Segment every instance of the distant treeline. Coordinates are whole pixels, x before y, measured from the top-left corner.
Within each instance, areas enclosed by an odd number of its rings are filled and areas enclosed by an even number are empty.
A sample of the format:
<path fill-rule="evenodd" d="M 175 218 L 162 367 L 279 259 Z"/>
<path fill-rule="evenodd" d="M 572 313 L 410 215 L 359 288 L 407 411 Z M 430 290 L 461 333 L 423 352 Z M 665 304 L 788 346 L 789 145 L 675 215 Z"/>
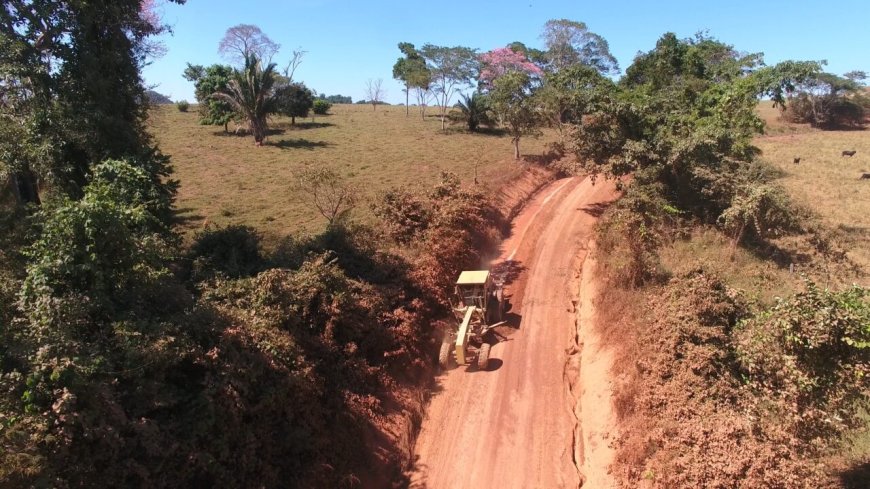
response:
<path fill-rule="evenodd" d="M 318 97 L 318 99 L 325 100 L 330 103 L 335 104 L 353 104 L 352 97 L 348 96 L 338 95 L 331 95 L 327 96 L 322 93 Z"/>

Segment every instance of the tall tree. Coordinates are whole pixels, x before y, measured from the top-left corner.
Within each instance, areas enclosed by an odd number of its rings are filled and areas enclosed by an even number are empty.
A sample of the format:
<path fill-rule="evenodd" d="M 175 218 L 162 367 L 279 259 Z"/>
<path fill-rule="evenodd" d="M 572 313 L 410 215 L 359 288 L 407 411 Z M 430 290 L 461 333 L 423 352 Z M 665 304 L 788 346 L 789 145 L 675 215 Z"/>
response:
<path fill-rule="evenodd" d="M 234 72 L 227 85 L 226 91 L 216 92 L 213 96 L 230 104 L 233 108 L 248 124 L 257 146 L 261 146 L 266 137 L 268 126 L 268 117 L 278 112 L 280 98 L 275 89 L 277 79 L 276 66 L 273 62 L 263 67 L 255 54 L 249 54 L 245 59 L 245 64 L 243 68 Z"/>
<path fill-rule="evenodd" d="M 404 56 L 398 59 L 393 68 L 393 78 L 404 83 L 406 96 L 406 116 L 409 116 L 409 95 L 412 88 L 417 89 L 428 88 L 431 81 L 431 75 L 425 61 L 422 56 L 411 43 L 401 42 L 398 46 Z"/>
<path fill-rule="evenodd" d="M 522 137 L 539 134 L 539 115 L 536 109 L 531 76 L 527 73 L 520 71 L 511 71 L 493 80 L 489 96 L 492 107 L 502 125 L 506 127 L 511 136 L 514 147 L 514 156 L 517 161 L 520 157 L 519 143 Z"/>
<path fill-rule="evenodd" d="M 93 164 L 108 158 L 130 158 L 145 168 L 155 181 L 164 181 L 170 170 L 167 159 L 159 154 L 145 130 L 147 99 L 139 70 L 155 52 L 153 38 L 165 30 L 153 10 L 153 3 L 140 0 L 8 0 L 0 10 L 0 77 L 3 81 L 0 114 L 6 132 L 15 132 L 19 137 L 2 140 L 2 173 L 10 173 L 23 200 L 39 203 L 40 182 L 49 182 L 52 189 L 79 198 Z M 162 185 L 166 192 L 172 192 L 172 185 Z"/>
<path fill-rule="evenodd" d="M 442 126 L 443 131 L 446 127 L 446 116 L 449 103 L 456 91 L 461 88 L 472 86 L 479 70 L 479 63 L 474 49 L 460 46 L 449 47 L 427 44 L 422 47 L 420 52 L 426 61 L 431 74 L 431 87 L 434 92 L 439 104 Z"/>
<path fill-rule="evenodd" d="M 279 44 L 270 39 L 257 25 L 240 24 L 235 26 L 228 28 L 219 44 L 218 51 L 224 58 L 233 63 L 242 64 L 252 55 L 268 64 L 280 48 Z"/>
<path fill-rule="evenodd" d="M 549 20 L 545 25 L 542 36 L 547 47 L 547 58 L 552 69 L 556 71 L 572 65 L 581 64 L 592 66 L 603 74 L 617 74 L 619 70 L 617 60 L 610 52 L 608 42 L 599 35 L 589 31 L 585 23 L 573 21 L 566 19 Z"/>

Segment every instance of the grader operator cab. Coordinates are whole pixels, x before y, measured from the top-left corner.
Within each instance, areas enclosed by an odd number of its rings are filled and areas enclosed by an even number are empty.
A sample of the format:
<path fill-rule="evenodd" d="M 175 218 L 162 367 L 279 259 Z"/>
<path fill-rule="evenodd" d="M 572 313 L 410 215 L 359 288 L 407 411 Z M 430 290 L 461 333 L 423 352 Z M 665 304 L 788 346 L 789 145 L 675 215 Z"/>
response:
<path fill-rule="evenodd" d="M 448 369 L 454 359 L 458 365 L 475 364 L 482 370 L 487 369 L 491 345 L 485 337 L 486 333 L 493 328 L 502 324 L 505 306 L 501 281 L 495 281 L 488 269 L 478 271 L 463 271 L 456 282 L 451 307 L 456 318 L 456 329 L 446 333 L 439 355 L 439 362 L 442 368 Z"/>

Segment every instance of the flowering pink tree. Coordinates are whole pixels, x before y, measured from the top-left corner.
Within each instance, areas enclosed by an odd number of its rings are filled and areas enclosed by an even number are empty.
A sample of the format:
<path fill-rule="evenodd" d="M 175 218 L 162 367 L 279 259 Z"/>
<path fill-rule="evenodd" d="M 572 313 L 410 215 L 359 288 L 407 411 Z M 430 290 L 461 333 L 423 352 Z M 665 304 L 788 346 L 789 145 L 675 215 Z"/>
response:
<path fill-rule="evenodd" d="M 494 80 L 508 73 L 515 72 L 521 72 L 530 75 L 542 76 L 543 72 L 538 66 L 528 60 L 522 53 L 516 52 L 508 47 L 494 49 L 481 55 L 480 60 L 483 66 L 480 75 L 480 79 L 486 86 L 491 86 Z"/>

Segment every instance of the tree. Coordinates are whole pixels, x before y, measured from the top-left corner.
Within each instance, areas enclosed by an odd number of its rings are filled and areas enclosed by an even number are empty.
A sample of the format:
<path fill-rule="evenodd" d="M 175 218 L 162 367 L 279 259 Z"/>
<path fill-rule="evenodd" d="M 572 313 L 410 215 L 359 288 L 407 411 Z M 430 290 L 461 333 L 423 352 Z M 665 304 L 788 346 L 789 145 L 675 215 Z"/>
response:
<path fill-rule="evenodd" d="M 312 204 L 328 222 L 328 228 L 332 226 L 354 208 L 357 198 L 357 192 L 354 187 L 345 183 L 338 174 L 328 168 L 306 168 L 299 174 L 296 188 L 310 198 Z"/>
<path fill-rule="evenodd" d="M 585 23 L 562 19 L 550 20 L 545 24 L 542 36 L 547 47 L 547 59 L 552 69 L 556 71 L 572 65 L 581 64 L 592 66 L 603 74 L 615 74 L 619 72 L 618 64 L 615 58 L 610 52 L 608 42 L 599 35 L 589 31 Z"/>
<path fill-rule="evenodd" d="M 253 55 L 258 59 L 263 61 L 268 65 L 281 46 L 271 40 L 257 25 L 239 24 L 228 29 L 219 44 L 218 51 L 224 58 L 231 62 L 240 64 L 245 63 L 248 58 Z"/>
<path fill-rule="evenodd" d="M 547 52 L 534 48 L 529 48 L 524 43 L 517 41 L 509 43 L 507 47 L 513 51 L 521 54 L 527 58 L 531 62 L 543 70 L 547 67 Z"/>
<path fill-rule="evenodd" d="M 194 83 L 196 99 L 198 103 L 201 118 L 199 123 L 209 125 L 224 125 L 224 131 L 228 133 L 228 123 L 237 117 L 236 112 L 229 103 L 212 95 L 217 92 L 226 92 L 229 81 L 234 74 L 234 69 L 227 65 L 213 65 L 206 67 L 188 64 L 183 74 L 184 78 Z"/>
<path fill-rule="evenodd" d="M 294 74 L 298 67 L 301 63 L 306 52 L 300 48 L 294 51 L 287 65 L 283 71 L 284 76 L 288 79 L 288 83 L 292 83 Z"/>
<path fill-rule="evenodd" d="M 864 71 L 857 70 L 853 70 L 844 74 L 843 77 L 857 84 L 862 84 L 868 77 L 867 73 Z"/>
<path fill-rule="evenodd" d="M 797 85 L 795 91 L 790 95 L 787 108 L 783 108 L 783 117 L 793 122 L 808 123 L 815 127 L 819 127 L 828 129 L 846 126 L 858 127 L 863 125 L 865 110 L 861 103 L 862 99 L 861 86 L 856 80 L 860 79 L 860 73 L 849 73 L 854 79 L 840 77 L 830 73 L 818 73 Z"/>
<path fill-rule="evenodd" d="M 46 188 L 76 198 L 81 197 L 93 164 L 106 158 L 130 158 L 147 169 L 156 181 L 164 180 L 166 192 L 174 192 L 174 184 L 168 177 L 170 169 L 167 159 L 157 151 L 146 131 L 147 99 L 139 70 L 154 54 L 150 40 L 165 30 L 148 3 L 140 0 L 42 1 L 9 0 L 0 11 L 0 85 L 0 123 L 4 137 L 0 144 L 0 173 L 9 174 L 22 202 L 40 203 L 39 193 Z"/>
<path fill-rule="evenodd" d="M 405 56 L 398 59 L 393 68 L 393 78 L 403 82 L 405 86 L 406 100 L 406 116 L 409 116 L 409 93 L 412 88 L 419 89 L 428 88 L 431 81 L 431 75 L 425 61 L 422 56 L 415 48 L 413 44 L 403 42 L 398 45 L 400 50 Z"/>
<path fill-rule="evenodd" d="M 385 91 L 382 87 L 383 80 L 379 77 L 376 81 L 371 79 L 367 80 L 365 93 L 369 103 L 373 104 L 373 110 L 376 110 L 378 104 L 383 102 L 383 98 L 385 94 Z"/>
<path fill-rule="evenodd" d="M 286 116 L 291 117 L 291 124 L 295 126 L 295 117 L 307 117 L 314 104 L 314 94 L 302 83 L 291 83 L 277 89 L 278 105 L 278 112 Z"/>
<path fill-rule="evenodd" d="M 480 57 L 482 67 L 479 78 L 482 83 L 485 87 L 490 85 L 497 78 L 511 72 L 523 72 L 533 76 L 539 77 L 543 75 L 543 70 L 533 63 L 529 61 L 523 53 L 512 50 L 509 46 L 504 48 L 498 48 L 483 54 Z"/>
<path fill-rule="evenodd" d="M 475 90 L 470 97 L 462 94 L 462 101 L 457 102 L 456 107 L 459 109 L 462 116 L 462 120 L 467 126 L 469 131 L 476 132 L 481 124 L 488 125 L 492 125 L 492 120 L 490 117 L 490 108 L 487 96 Z"/>
<path fill-rule="evenodd" d="M 520 159 L 519 143 L 522 136 L 539 134 L 539 119 L 532 93 L 532 86 L 531 77 L 525 72 L 515 71 L 506 74 L 495 79 L 489 95 L 491 100 L 493 109 L 501 124 L 505 126 L 512 137 L 515 159 Z"/>
<path fill-rule="evenodd" d="M 474 49 L 460 46 L 448 47 L 425 44 L 420 51 L 426 61 L 431 75 L 431 87 L 435 94 L 439 104 L 442 126 L 443 131 L 446 127 L 447 107 L 455 92 L 460 88 L 472 85 L 479 68 L 479 64 Z"/>
<path fill-rule="evenodd" d="M 214 92 L 213 96 L 220 100 L 226 101 L 248 124 L 257 146 L 261 146 L 265 139 L 268 126 L 267 120 L 269 116 L 278 112 L 279 102 L 279 97 L 275 90 L 277 79 L 274 63 L 269 63 L 264 69 L 261 65 L 260 61 L 253 53 L 245 58 L 245 65 L 243 69 L 234 71 L 225 91 Z"/>

